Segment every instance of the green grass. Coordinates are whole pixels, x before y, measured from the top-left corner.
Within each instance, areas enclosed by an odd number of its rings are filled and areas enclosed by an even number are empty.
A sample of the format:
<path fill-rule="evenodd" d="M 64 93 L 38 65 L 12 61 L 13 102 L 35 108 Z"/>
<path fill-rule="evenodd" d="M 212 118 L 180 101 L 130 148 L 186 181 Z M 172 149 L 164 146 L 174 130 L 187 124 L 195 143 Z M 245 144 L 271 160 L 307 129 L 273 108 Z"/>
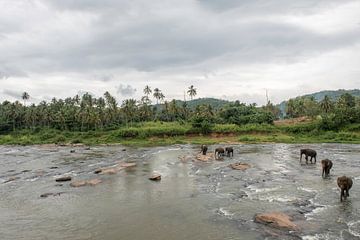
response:
<path fill-rule="evenodd" d="M 132 146 L 151 146 L 192 143 L 193 144 L 213 144 L 223 142 L 264 143 L 360 143 L 360 125 L 350 125 L 345 127 L 339 132 L 319 130 L 316 122 L 277 126 L 265 124 L 251 124 L 239 126 L 232 124 L 216 124 L 209 135 L 202 135 L 198 129 L 192 128 L 191 124 L 174 122 L 168 123 L 152 122 L 134 124 L 130 127 L 121 127 L 115 130 L 79 132 L 63 131 L 52 129 L 21 130 L 5 135 L 0 135 L 0 144 L 6 144 L 10 145 L 19 144 L 23 145 L 38 144 L 61 143 L 69 144 L 72 143 L 81 143 L 90 145 L 105 144 L 122 144 Z"/>

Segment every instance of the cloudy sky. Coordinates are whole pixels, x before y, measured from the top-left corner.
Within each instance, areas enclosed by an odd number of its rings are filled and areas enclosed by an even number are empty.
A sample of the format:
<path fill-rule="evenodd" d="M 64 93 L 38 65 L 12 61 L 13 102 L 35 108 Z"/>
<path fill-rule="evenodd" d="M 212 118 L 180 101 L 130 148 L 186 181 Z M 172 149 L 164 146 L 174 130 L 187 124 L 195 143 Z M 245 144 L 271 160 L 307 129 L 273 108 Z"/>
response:
<path fill-rule="evenodd" d="M 264 104 L 266 89 L 272 101 L 276 103 L 293 96 L 328 89 L 351 89 L 360 87 L 360 0 L 354 0 L 190 0 L 4 0 L 0 0 L 0 101 L 17 99 L 26 90 L 31 96 L 33 102 L 59 97 L 73 96 L 78 93 L 89 92 L 98 97 L 108 90 L 120 100 L 127 98 L 140 98 L 145 85 L 161 88 L 167 99 L 182 99 L 184 91 L 192 84 L 198 89 L 198 97 L 212 97 Z"/>

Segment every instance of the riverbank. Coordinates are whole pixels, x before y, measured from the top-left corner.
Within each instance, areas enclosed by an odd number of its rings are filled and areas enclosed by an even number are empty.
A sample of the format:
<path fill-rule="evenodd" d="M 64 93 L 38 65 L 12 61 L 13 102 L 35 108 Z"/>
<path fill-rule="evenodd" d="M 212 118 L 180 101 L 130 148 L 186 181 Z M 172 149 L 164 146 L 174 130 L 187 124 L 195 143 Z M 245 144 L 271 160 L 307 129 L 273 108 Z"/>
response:
<path fill-rule="evenodd" d="M 81 132 L 63 131 L 52 129 L 45 129 L 23 130 L 14 132 L 7 134 L 0 135 L 0 144 L 5 145 L 23 145 L 46 144 L 84 144 L 89 145 L 112 144 L 119 144 L 136 147 L 147 146 L 155 146 L 177 144 L 206 144 L 229 143 L 352 143 L 356 144 L 360 143 L 360 133 L 359 126 L 348 126 L 337 132 L 319 130 L 317 122 L 311 122 L 272 125 L 264 124 L 251 124 L 239 126 L 232 124 L 217 124 L 212 127 L 210 133 L 206 134 L 202 133 L 201 129 L 194 129 L 190 124 L 186 123 L 182 124 L 177 122 L 166 123 L 156 122 L 151 122 L 139 124 L 134 124 L 130 127 L 122 127 L 114 130 Z"/>

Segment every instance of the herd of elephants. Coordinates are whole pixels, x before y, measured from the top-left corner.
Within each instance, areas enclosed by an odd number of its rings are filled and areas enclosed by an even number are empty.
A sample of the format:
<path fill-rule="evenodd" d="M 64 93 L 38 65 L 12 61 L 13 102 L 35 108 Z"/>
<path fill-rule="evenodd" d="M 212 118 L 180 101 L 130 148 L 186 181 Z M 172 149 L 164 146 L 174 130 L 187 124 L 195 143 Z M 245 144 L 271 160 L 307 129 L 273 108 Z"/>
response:
<path fill-rule="evenodd" d="M 346 200 L 347 197 L 349 197 L 349 191 L 351 188 L 353 184 L 353 182 L 351 178 L 346 176 L 342 176 L 337 178 L 337 184 L 341 191 L 340 197 L 340 201 Z M 313 158 L 314 160 L 314 164 L 316 164 L 316 159 L 317 153 L 315 150 L 311 149 L 301 149 L 300 152 L 300 162 L 301 164 L 302 156 L 305 155 L 306 163 L 307 165 L 310 156 L 310 161 L 312 165 L 313 163 Z M 228 157 L 233 156 L 234 151 L 233 147 L 226 147 L 225 149 L 221 147 L 219 147 L 215 149 L 215 159 L 218 158 L 225 156 L 225 152 Z M 323 159 L 325 160 L 321 160 L 322 170 L 322 177 L 327 177 L 330 173 L 330 169 L 331 169 L 333 165 L 332 161 L 328 159 Z M 201 151 L 203 155 L 206 155 L 208 148 L 205 144 L 201 146 Z"/>

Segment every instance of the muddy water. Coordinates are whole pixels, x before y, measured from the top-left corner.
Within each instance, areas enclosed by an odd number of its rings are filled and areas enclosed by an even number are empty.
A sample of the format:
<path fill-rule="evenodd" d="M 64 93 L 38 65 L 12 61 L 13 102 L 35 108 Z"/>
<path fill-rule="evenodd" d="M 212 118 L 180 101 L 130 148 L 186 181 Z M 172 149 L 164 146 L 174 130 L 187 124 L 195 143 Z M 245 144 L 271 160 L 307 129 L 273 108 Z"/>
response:
<path fill-rule="evenodd" d="M 331 144 L 306 145 L 318 151 L 318 164 L 299 164 L 299 151 L 304 145 L 268 144 L 266 145 L 235 145 L 234 157 L 226 158 L 222 161 L 201 162 L 193 160 L 199 146 L 188 145 L 122 150 L 122 147 L 94 147 L 89 150 L 79 147 L 72 154 L 69 147 L 14 147 L 0 146 L 0 239 L 72 239 L 76 240 L 91 239 L 113 240 L 168 239 L 182 240 L 217 239 L 360 239 L 360 146 Z M 302 230 L 295 232 L 282 231 L 253 222 L 255 214 L 269 211 L 281 211 L 293 217 L 295 222 Z M 344 174 L 353 177 L 354 185 L 350 192 L 350 198 L 342 204 L 339 200 L 339 191 L 336 185 L 336 177 Z M 58 176 L 70 175 L 75 180 L 101 178 L 103 182 L 99 185 L 72 188 L 67 181 L 61 185 L 54 181 Z M 92 172 L 97 168 L 112 166 L 120 162 L 137 162 L 137 167 L 121 171 L 114 175 L 96 175 Z M 328 179 L 322 179 L 319 159 L 330 158 L 334 163 L 331 175 Z M 251 168 L 245 171 L 232 170 L 228 165 L 239 161 L 250 164 Z M 161 182 L 153 182 L 147 179 L 154 170 L 162 175 Z M 61 193 L 45 198 L 39 196 L 45 193 Z M 218 146 L 209 146 L 210 151 Z M 178 159 L 185 156 L 185 162 Z"/>

